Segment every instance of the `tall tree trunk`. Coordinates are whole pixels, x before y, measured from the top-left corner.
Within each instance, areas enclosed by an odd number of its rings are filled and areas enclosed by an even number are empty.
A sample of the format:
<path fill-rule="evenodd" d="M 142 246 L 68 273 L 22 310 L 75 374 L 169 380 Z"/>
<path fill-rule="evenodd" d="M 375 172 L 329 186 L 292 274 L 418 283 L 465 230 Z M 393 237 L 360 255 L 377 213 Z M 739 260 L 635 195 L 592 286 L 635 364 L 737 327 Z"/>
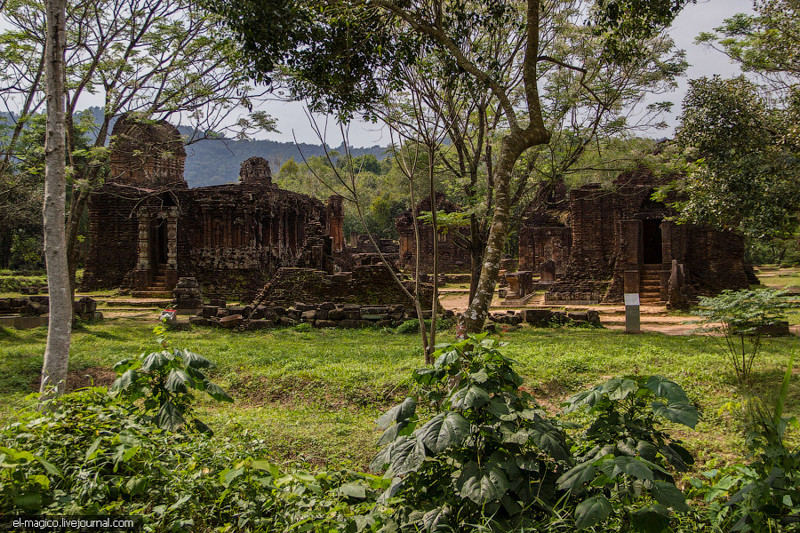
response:
<path fill-rule="evenodd" d="M 45 183 L 43 217 L 45 254 L 49 291 L 49 323 L 40 390 L 42 400 L 64 393 L 66 383 L 71 332 L 72 306 L 66 244 L 65 225 L 66 184 L 65 173 L 65 138 L 64 57 L 66 42 L 65 20 L 66 14 L 66 0 L 46 0 L 47 37 L 46 52 L 46 89 L 47 107 L 45 153 Z"/>
<path fill-rule="evenodd" d="M 508 229 L 511 205 L 510 184 L 514 166 L 521 153 L 531 145 L 523 135 L 512 133 L 502 139 L 500 152 L 495 171 L 495 183 L 494 194 L 495 200 L 493 216 L 484 252 L 481 272 L 474 295 L 467 310 L 460 316 L 457 330 L 459 337 L 468 333 L 477 333 L 481 331 L 488 315 L 490 306 L 493 298 Z"/>
<path fill-rule="evenodd" d="M 427 348 L 425 360 L 428 365 L 433 363 L 431 355 L 436 344 L 436 327 L 438 307 L 438 279 L 439 275 L 438 268 L 438 236 L 439 232 L 437 224 L 437 213 L 438 205 L 436 200 L 435 179 L 434 166 L 435 148 L 432 143 L 428 143 L 428 167 L 429 189 L 431 201 L 432 226 L 433 230 L 432 257 L 433 294 L 431 305 L 431 319 L 430 342 Z M 419 321 L 424 324 L 424 318 Z"/>

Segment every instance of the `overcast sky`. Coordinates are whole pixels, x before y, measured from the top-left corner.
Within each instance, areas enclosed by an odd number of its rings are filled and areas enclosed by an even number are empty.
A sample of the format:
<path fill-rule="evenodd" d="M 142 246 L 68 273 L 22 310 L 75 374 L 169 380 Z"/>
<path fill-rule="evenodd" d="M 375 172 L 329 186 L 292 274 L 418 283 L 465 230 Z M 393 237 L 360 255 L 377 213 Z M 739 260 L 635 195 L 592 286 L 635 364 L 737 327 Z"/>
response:
<path fill-rule="evenodd" d="M 752 12 L 752 0 L 699 0 L 697 4 L 689 4 L 676 20 L 670 31 L 678 47 L 686 50 L 690 67 L 685 78 L 680 81 L 680 87 L 672 95 L 660 95 L 659 100 L 671 100 L 674 104 L 673 112 L 667 121 L 672 127 L 676 124 L 676 117 L 680 114 L 680 104 L 687 87 L 687 80 L 717 74 L 727 77 L 734 76 L 740 73 L 738 67 L 730 62 L 726 56 L 707 47 L 695 45 L 693 40 L 700 32 L 714 30 L 724 19 L 741 12 Z M 318 143 L 317 138 L 310 127 L 302 109 L 302 104 L 273 102 L 264 110 L 278 119 L 278 127 L 280 134 L 274 133 L 268 134 L 266 138 L 278 141 L 291 141 L 293 130 L 299 142 Z M 390 141 L 389 137 L 377 124 L 354 124 L 350 129 L 350 145 L 355 146 L 388 145 Z M 342 142 L 332 124 L 329 130 L 328 144 L 335 146 Z M 657 137 L 672 136 L 672 129 L 655 131 L 651 135 Z"/>

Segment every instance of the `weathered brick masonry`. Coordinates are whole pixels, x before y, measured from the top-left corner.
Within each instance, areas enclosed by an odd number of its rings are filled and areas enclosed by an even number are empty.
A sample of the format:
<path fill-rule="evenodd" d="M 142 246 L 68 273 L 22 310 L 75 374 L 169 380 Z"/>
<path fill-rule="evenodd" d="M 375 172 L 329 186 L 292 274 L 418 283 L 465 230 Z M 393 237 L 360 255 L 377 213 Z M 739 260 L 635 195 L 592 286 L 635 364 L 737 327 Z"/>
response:
<path fill-rule="evenodd" d="M 180 277 L 194 276 L 208 295 L 223 294 L 247 299 L 252 298 L 281 266 L 301 266 L 333 272 L 332 251 L 343 248 L 341 199 L 333 197 L 326 205 L 314 198 L 280 189 L 273 185 L 268 162 L 261 158 L 251 158 L 241 164 L 240 183 L 189 189 L 183 177 L 185 155 L 178 130 L 165 122 L 143 124 L 124 116 L 114 127 L 110 180 L 92 195 L 89 205 L 90 243 L 83 283 L 85 289 L 127 286 L 143 293 L 171 290 Z"/>
<path fill-rule="evenodd" d="M 593 183 L 570 191 L 564 225 L 555 216 L 542 217 L 540 212 L 520 232 L 520 270 L 541 271 L 545 266 L 555 270 L 555 283 L 551 284 L 545 299 L 550 302 L 621 301 L 624 293 L 631 292 L 640 293 L 643 302 L 662 302 L 667 300 L 668 284 L 673 260 L 684 268 L 688 296 L 715 293 L 725 289 L 748 288 L 748 279 L 743 260 L 744 248 L 742 238 L 734 233 L 688 224 L 679 225 L 667 219 L 676 214 L 663 203 L 651 200 L 655 187 L 662 185 L 648 169 L 641 168 L 620 175 L 609 190 Z"/>

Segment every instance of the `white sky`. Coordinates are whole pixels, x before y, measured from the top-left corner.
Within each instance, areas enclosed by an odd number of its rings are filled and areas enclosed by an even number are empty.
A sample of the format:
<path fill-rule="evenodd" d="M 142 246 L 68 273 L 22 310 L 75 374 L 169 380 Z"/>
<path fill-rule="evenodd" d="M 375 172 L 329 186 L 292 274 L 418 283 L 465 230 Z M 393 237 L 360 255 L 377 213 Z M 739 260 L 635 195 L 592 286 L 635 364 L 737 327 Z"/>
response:
<path fill-rule="evenodd" d="M 688 86 L 687 80 L 717 74 L 727 77 L 738 75 L 740 70 L 724 55 L 706 46 L 694 45 L 695 36 L 704 31 L 710 31 L 719 26 L 724 19 L 741 12 L 752 12 L 752 0 L 699 0 L 697 4 L 689 4 L 677 18 L 670 31 L 677 47 L 686 50 L 689 67 L 686 77 L 680 80 L 678 89 L 672 94 L 659 95 L 658 101 L 670 100 L 675 104 L 671 116 L 666 117 L 671 129 L 654 131 L 650 134 L 658 138 L 671 136 L 681 110 L 680 104 Z M 292 141 L 292 132 L 296 135 L 298 142 L 319 143 L 318 139 L 309 125 L 300 103 L 273 102 L 264 110 L 277 119 L 279 133 L 266 134 L 264 138 L 279 141 Z M 376 124 L 355 123 L 351 126 L 349 134 L 351 145 L 357 147 L 390 144 L 389 135 Z M 329 129 L 328 145 L 337 146 L 341 141 L 341 137 L 332 125 Z"/>
<path fill-rule="evenodd" d="M 739 73 L 738 67 L 730 62 L 726 56 L 707 47 L 695 45 L 693 41 L 700 32 L 713 30 L 725 19 L 736 13 L 752 11 L 752 0 L 698 0 L 697 4 L 688 5 L 674 23 L 671 32 L 677 47 L 685 49 L 690 67 L 685 78 L 681 80 L 679 88 L 672 94 L 659 96 L 657 100 L 670 100 L 675 104 L 671 116 L 667 117 L 667 121 L 673 128 L 680 113 L 680 103 L 686 91 L 688 79 L 720 74 L 726 77 L 734 76 Z M 271 101 L 262 108 L 276 119 L 279 132 L 256 136 L 262 138 L 278 141 L 293 141 L 293 134 L 299 142 L 318 144 L 319 140 L 309 124 L 304 112 L 302 103 Z M 357 147 L 377 145 L 387 146 L 390 142 L 389 136 L 379 125 L 357 122 L 352 125 L 349 132 L 350 145 Z M 328 145 L 336 146 L 340 144 L 341 137 L 332 120 L 327 139 Z M 651 136 L 658 137 L 672 136 L 671 130 L 652 131 Z M 88 98 L 84 105 L 102 105 L 102 98 Z M 0 30 L 5 29 L 5 24 L 0 23 Z M 324 119 L 320 119 L 320 124 L 324 124 Z"/>

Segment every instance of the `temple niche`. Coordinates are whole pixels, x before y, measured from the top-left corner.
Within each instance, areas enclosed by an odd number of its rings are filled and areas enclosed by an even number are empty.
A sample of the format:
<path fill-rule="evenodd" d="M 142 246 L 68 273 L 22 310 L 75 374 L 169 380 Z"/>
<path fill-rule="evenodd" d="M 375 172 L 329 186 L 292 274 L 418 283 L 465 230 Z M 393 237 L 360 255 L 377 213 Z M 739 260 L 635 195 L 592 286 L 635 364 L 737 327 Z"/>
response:
<path fill-rule="evenodd" d="M 342 225 L 343 215 L 341 199 L 335 196 L 326 204 L 308 196 L 280 189 L 272 183 L 269 164 L 264 158 L 254 157 L 243 162 L 238 183 L 189 189 L 183 175 L 186 154 L 178 130 L 166 122 L 139 121 L 124 115 L 116 124 L 112 133 L 110 176 L 106 183 L 92 194 L 89 203 L 89 229 L 90 245 L 86 260 L 83 287 L 88 290 L 100 288 L 128 287 L 142 296 L 172 290 L 180 277 L 194 276 L 207 294 L 220 294 L 251 298 L 280 267 L 289 266 L 312 268 L 328 272 L 333 272 L 332 252 L 343 247 Z"/>
<path fill-rule="evenodd" d="M 686 297 L 716 293 L 724 289 L 740 289 L 749 287 L 749 279 L 743 259 L 744 245 L 741 236 L 734 233 L 690 224 L 678 224 L 668 219 L 676 213 L 665 204 L 652 199 L 655 188 L 664 184 L 644 167 L 620 175 L 609 190 L 597 184 L 589 184 L 570 191 L 561 209 L 546 208 L 534 211 L 520 231 L 520 269 L 541 273 L 539 284 L 547 289 L 545 302 L 556 304 L 606 302 L 620 302 L 624 293 L 639 293 L 642 303 L 668 303 L 670 278 L 674 271 L 680 271 L 684 286 L 680 289 Z"/>

